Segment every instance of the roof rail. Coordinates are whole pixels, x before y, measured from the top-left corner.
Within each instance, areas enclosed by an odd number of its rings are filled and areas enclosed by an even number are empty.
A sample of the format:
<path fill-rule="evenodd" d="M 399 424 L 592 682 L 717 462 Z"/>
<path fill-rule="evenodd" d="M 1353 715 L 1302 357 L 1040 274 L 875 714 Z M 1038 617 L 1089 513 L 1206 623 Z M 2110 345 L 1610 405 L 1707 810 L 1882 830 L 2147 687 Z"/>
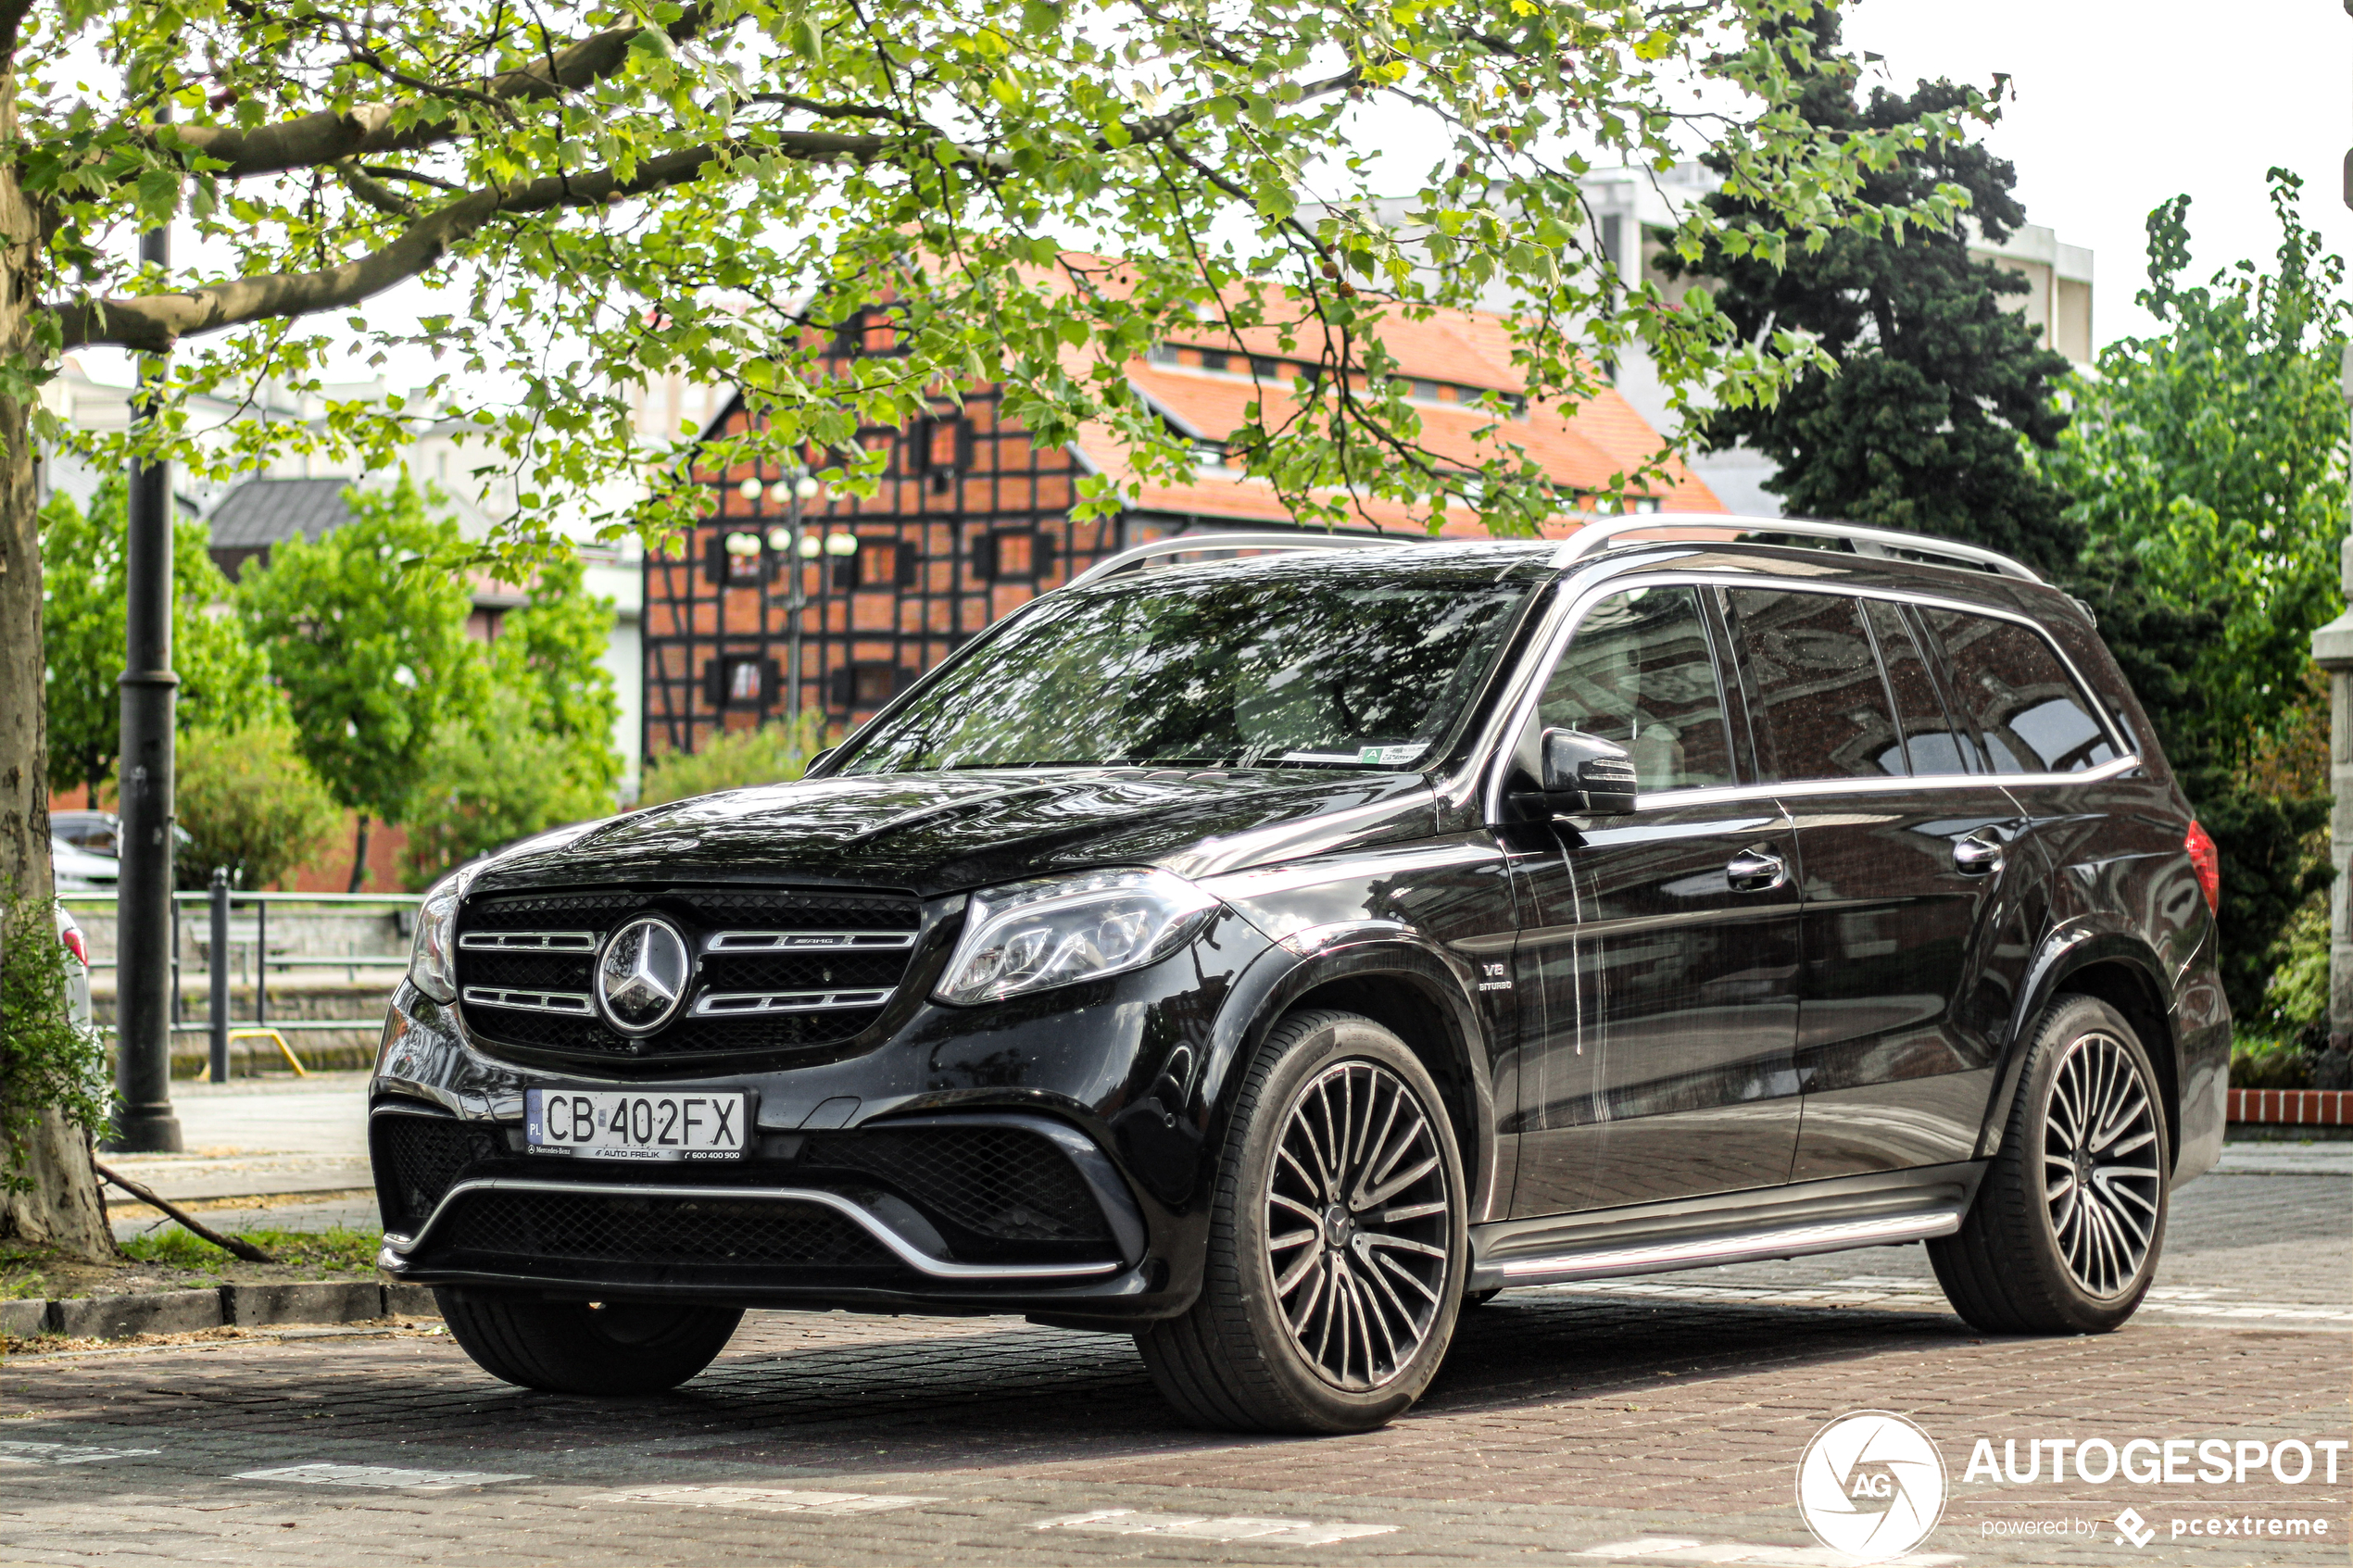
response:
<path fill-rule="evenodd" d="M 1187 534 L 1151 542 L 1107 558 L 1082 572 L 1063 586 L 1075 587 L 1154 558 L 1168 556 L 1242 549 L 1321 549 L 1388 546 L 1416 542 L 1410 538 L 1292 533 L 1243 533 Z"/>
<path fill-rule="evenodd" d="M 1614 546 L 1626 534 L 1670 535 L 1692 532 L 1791 534 L 1843 541 L 1853 545 L 1857 554 L 1885 558 L 1903 553 L 1980 568 L 2018 580 L 2038 583 L 2043 581 L 2033 571 L 2009 557 L 1982 547 L 1938 538 L 1841 522 L 1802 519 L 1756 518 L 1720 514 L 1676 514 L 1670 519 L 1653 513 L 1617 517 L 1586 525 L 1563 542 L 1554 564 L 1566 568 Z"/>

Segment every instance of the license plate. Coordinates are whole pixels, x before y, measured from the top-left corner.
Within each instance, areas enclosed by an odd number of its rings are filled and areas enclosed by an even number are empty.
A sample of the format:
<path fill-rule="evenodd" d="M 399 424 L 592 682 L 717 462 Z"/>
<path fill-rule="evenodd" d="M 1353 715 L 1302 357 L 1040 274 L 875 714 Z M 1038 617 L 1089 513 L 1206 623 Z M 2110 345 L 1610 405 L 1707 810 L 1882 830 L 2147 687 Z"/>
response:
<path fill-rule="evenodd" d="M 531 1153 L 634 1160 L 732 1160 L 743 1157 L 753 1112 L 750 1094 L 739 1091 L 632 1091 L 534 1088 L 526 1090 L 526 1140 Z"/>

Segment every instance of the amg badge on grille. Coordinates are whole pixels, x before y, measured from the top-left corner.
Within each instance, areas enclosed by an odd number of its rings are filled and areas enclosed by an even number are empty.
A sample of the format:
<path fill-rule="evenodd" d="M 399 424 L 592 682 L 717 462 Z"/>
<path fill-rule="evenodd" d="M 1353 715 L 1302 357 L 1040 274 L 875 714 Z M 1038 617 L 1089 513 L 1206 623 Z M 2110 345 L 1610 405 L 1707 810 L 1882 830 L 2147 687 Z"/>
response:
<path fill-rule="evenodd" d="M 689 985 L 691 963 L 686 942 L 670 922 L 648 914 L 620 925 L 606 941 L 597 963 L 595 997 L 598 1010 L 614 1029 L 630 1035 L 648 1035 L 666 1025 L 677 1012 Z"/>

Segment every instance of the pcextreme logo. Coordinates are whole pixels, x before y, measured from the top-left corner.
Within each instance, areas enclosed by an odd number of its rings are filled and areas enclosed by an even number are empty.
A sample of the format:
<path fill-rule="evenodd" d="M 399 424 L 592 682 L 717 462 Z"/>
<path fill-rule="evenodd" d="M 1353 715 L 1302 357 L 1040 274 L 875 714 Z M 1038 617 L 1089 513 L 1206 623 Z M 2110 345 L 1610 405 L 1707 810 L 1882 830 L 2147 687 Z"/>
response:
<path fill-rule="evenodd" d="M 1866 1411 L 1844 1416 L 1818 1431 L 1800 1461 L 1796 1488 L 1799 1512 L 1821 1544 L 1861 1563 L 1887 1561 L 1908 1552 L 1934 1528 L 1944 1505 L 1947 1483 L 1944 1461 L 1934 1442 L 1916 1424 L 1889 1411 Z"/>

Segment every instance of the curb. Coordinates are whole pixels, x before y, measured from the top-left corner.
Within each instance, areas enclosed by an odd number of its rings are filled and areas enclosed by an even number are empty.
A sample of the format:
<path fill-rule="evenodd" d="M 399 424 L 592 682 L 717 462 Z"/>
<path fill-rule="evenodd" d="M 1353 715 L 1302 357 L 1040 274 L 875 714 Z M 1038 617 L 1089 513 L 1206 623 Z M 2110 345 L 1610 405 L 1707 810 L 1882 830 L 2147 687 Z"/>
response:
<path fill-rule="evenodd" d="M 44 1333 L 76 1338 L 123 1338 L 141 1335 L 182 1333 L 221 1326 L 248 1326 L 296 1323 L 331 1323 L 368 1321 L 392 1316 L 438 1317 L 438 1308 L 429 1287 L 360 1281 L 223 1285 L 214 1289 L 42 1300 L 0 1300 L 0 1333 L 23 1338 Z"/>
<path fill-rule="evenodd" d="M 2266 1090 L 2233 1088 L 2227 1091 L 2226 1114 L 2227 1123 L 2322 1126 L 2353 1126 L 2353 1090 Z"/>

